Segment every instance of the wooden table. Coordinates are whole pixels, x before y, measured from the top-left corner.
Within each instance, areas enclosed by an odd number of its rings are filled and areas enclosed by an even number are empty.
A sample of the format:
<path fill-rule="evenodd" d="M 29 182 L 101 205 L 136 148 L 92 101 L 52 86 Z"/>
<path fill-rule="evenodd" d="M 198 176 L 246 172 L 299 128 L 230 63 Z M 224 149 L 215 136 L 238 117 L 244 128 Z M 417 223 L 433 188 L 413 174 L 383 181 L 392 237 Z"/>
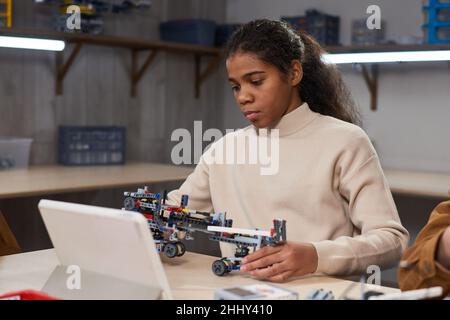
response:
<path fill-rule="evenodd" d="M 105 188 L 123 187 L 149 183 L 183 180 L 194 170 L 188 167 L 149 163 L 131 163 L 124 166 L 67 167 L 58 165 L 40 166 L 35 166 L 25 170 L 0 171 L 0 199 L 18 197 L 84 191 Z M 448 197 L 448 191 L 450 187 L 450 174 L 412 171 L 389 169 L 385 169 L 384 171 L 393 193 L 399 193 L 423 196 L 442 197 Z"/>
<path fill-rule="evenodd" d="M 101 166 L 71 167 L 55 165 L 41 166 L 33 166 L 28 169 L 5 171 L 0 171 L 0 199 L 5 198 L 10 198 L 74 192 L 139 185 L 154 183 L 184 180 L 193 170 L 193 168 L 180 166 L 169 165 L 150 163 L 131 163 L 123 166 Z"/>
<path fill-rule="evenodd" d="M 401 194 L 430 197 L 447 198 L 449 197 L 450 183 L 450 174 L 446 173 L 437 173 L 389 169 L 385 169 L 384 172 L 389 183 L 392 192 Z"/>
<path fill-rule="evenodd" d="M 218 258 L 188 252 L 182 257 L 171 259 L 163 258 L 163 264 L 175 299 L 185 300 L 204 300 L 213 299 L 215 289 L 258 283 L 259 281 L 239 272 L 235 272 L 223 277 L 218 277 L 211 272 L 211 263 Z M 5 293 L 19 290 L 30 289 L 40 290 L 58 262 L 54 249 L 0 257 L 0 295 Z M 326 290 L 331 290 L 337 298 L 350 286 L 352 288 L 347 295 L 351 298 L 359 298 L 360 286 L 352 281 L 323 276 L 308 276 L 286 283 L 277 285 L 299 292 L 299 298 L 303 300 L 312 289 L 322 288 Z M 400 292 L 397 289 L 366 284 L 366 289 L 379 291 L 385 293 Z"/>
<path fill-rule="evenodd" d="M 35 203 L 29 202 L 30 206 L 19 209 L 16 202 L 20 203 L 22 198 L 38 197 L 59 194 L 66 194 L 87 191 L 120 188 L 164 182 L 179 181 L 185 180 L 189 174 L 193 171 L 193 167 L 188 167 L 148 163 L 130 163 L 124 166 L 105 166 L 71 167 L 55 165 L 39 166 L 33 166 L 25 170 L 0 171 L 0 199 L 16 199 L 13 204 L 9 204 L 3 211 L 7 213 L 19 210 L 29 212 L 28 218 L 24 218 L 20 215 L 9 225 L 18 225 L 23 222 L 17 219 L 27 219 L 29 224 L 36 225 L 32 218 L 36 213 Z M 384 171 L 393 193 L 404 194 L 413 196 L 426 197 L 448 198 L 448 190 L 450 186 L 450 174 L 386 169 Z M 20 232 L 22 247 L 26 251 L 48 248 L 46 239 L 41 239 L 37 236 L 30 236 L 39 232 L 27 229 L 19 232 L 15 231 L 16 235 Z M 4 223 L 4 219 L 0 219 L 0 229 L 6 229 L 1 232 L 8 238 L 13 238 L 8 226 Z M 14 240 L 7 246 L 16 248 Z"/>
<path fill-rule="evenodd" d="M 59 194 L 67 194 L 80 192 L 141 186 L 164 182 L 184 181 L 194 169 L 189 167 L 149 163 L 130 163 L 122 166 L 83 166 L 72 167 L 56 165 L 38 166 L 33 166 L 27 169 L 22 169 L 6 171 L 0 171 L 0 200 L 8 201 L 9 205 L 2 205 L 4 214 L 10 217 L 9 226 L 0 211 L 0 255 L 20 252 L 16 237 L 20 240 L 19 243 L 24 251 L 49 248 L 48 240 L 37 212 L 36 198 Z M 34 226 L 37 230 L 17 230 L 24 221 Z M 23 210 L 28 214 L 15 215 Z M 10 230 L 16 225 L 16 233 Z"/>

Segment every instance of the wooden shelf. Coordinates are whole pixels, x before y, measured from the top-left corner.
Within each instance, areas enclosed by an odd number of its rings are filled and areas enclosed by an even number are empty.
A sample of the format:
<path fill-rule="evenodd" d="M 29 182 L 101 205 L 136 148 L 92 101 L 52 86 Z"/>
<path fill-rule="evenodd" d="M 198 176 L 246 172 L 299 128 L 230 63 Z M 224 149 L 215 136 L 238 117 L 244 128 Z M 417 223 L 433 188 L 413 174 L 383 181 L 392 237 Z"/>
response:
<path fill-rule="evenodd" d="M 419 51 L 450 50 L 450 44 L 413 44 L 409 45 L 389 44 L 384 45 L 362 45 L 340 46 L 330 46 L 325 48 L 327 52 L 333 54 L 356 53 L 366 53 L 389 52 Z M 371 98 L 371 110 L 376 112 L 377 108 L 378 85 L 379 73 L 379 63 L 375 63 L 368 66 L 361 64 L 361 71 L 369 91 Z"/>
<path fill-rule="evenodd" d="M 161 51 L 183 54 L 191 54 L 194 56 L 195 76 L 195 94 L 198 99 L 201 85 L 215 69 L 222 59 L 222 50 L 217 48 L 204 46 L 160 41 L 149 41 L 136 38 L 86 34 L 78 33 L 69 33 L 46 31 L 7 29 L 0 29 L 0 35 L 7 36 L 39 38 L 64 41 L 73 47 L 67 60 L 64 59 L 65 52 L 60 52 L 56 53 L 57 70 L 56 73 L 56 94 L 59 95 L 63 93 L 63 82 L 66 75 L 84 45 L 90 45 L 114 47 L 131 50 L 132 70 L 130 77 L 131 87 L 131 96 L 137 95 L 137 86 L 140 80 L 158 53 Z M 138 59 L 140 51 L 148 54 L 143 66 L 138 66 Z M 204 71 L 201 70 L 201 61 L 203 57 L 210 58 Z M 70 50 L 66 47 L 66 52 Z"/>
<path fill-rule="evenodd" d="M 132 68 L 130 77 L 131 89 L 131 96 L 136 96 L 139 82 L 160 51 L 171 52 L 181 54 L 192 54 L 194 58 L 195 75 L 194 90 L 196 98 L 200 97 L 200 87 L 218 66 L 223 56 L 222 50 L 217 48 L 204 46 L 158 41 L 150 41 L 137 38 L 85 34 L 79 33 L 67 33 L 47 31 L 8 29 L 0 29 L 0 35 L 51 39 L 64 41 L 73 47 L 66 61 L 64 58 L 65 52 L 60 52 L 56 54 L 57 69 L 56 74 L 56 94 L 60 96 L 63 92 L 63 81 L 73 63 L 84 45 L 94 45 L 121 48 L 131 50 Z M 363 53 L 407 51 L 417 51 L 450 50 L 450 44 L 443 44 L 431 45 L 427 44 L 419 45 L 407 45 L 387 44 L 385 45 L 372 45 L 332 46 L 324 48 L 330 53 Z M 377 105 L 379 70 L 378 64 L 372 64 L 369 66 L 361 65 L 361 71 L 371 96 L 371 110 L 376 111 Z M 140 52 L 147 54 L 145 61 L 141 66 L 137 65 Z M 201 70 L 202 60 L 205 56 L 209 59 L 206 69 Z M 70 50 L 67 47 L 66 52 Z"/>

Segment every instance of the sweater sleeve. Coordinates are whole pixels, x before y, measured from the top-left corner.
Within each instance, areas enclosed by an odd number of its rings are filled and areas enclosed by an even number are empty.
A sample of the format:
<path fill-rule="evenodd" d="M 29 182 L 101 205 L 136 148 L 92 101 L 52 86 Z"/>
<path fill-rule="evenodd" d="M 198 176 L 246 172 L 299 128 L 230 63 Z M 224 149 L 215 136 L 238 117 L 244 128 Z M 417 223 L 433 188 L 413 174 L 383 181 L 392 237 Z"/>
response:
<path fill-rule="evenodd" d="M 377 155 L 368 137 L 359 127 L 354 133 L 350 143 L 345 148 L 337 161 L 335 169 L 335 178 L 339 180 L 339 191 L 354 229 L 354 237 L 342 236 L 332 240 L 320 241 L 313 243 L 318 254 L 318 265 L 317 272 L 332 275 L 340 275 L 359 274 L 367 272 L 367 266 L 376 265 L 381 269 L 394 266 L 400 259 L 409 239 L 409 235 L 406 229 L 402 226 L 386 179 L 383 172 Z"/>
<path fill-rule="evenodd" d="M 206 160 L 205 162 L 205 155 L 203 155 L 193 172 L 187 178 L 179 188 L 168 193 L 167 203 L 173 205 L 180 205 L 182 195 L 189 195 L 189 202 L 188 207 L 191 209 L 204 212 L 211 212 L 213 208 L 210 191 L 209 176 L 209 168 Z"/>
<path fill-rule="evenodd" d="M 435 258 L 440 238 L 444 232 L 450 225 L 450 200 L 439 204 L 433 211 L 427 224 L 418 235 L 413 246 L 408 249 L 403 256 L 402 266 L 399 270 L 398 276 L 399 280 L 399 285 L 402 290 L 410 290 L 438 286 L 442 286 L 444 290 L 444 296 L 450 294 L 450 270 L 445 269 L 442 265 L 437 262 Z"/>

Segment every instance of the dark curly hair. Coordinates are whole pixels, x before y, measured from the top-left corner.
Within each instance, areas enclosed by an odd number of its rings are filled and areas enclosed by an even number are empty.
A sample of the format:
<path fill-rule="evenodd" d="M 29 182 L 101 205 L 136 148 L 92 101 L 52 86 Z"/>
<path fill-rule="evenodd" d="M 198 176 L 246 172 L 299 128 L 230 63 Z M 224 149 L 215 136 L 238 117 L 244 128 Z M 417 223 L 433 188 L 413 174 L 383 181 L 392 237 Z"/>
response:
<path fill-rule="evenodd" d="M 322 56 L 325 51 L 312 37 L 303 32 L 297 32 L 285 22 L 260 19 L 246 23 L 236 30 L 228 41 L 225 52 L 227 58 L 238 52 L 255 53 L 261 60 L 278 68 L 286 76 L 290 71 L 292 60 L 299 60 L 303 69 L 303 78 L 298 87 L 300 98 L 309 105 L 313 111 L 359 125 L 361 121 L 350 93 L 345 85 L 339 72 L 334 65 L 323 63 Z"/>

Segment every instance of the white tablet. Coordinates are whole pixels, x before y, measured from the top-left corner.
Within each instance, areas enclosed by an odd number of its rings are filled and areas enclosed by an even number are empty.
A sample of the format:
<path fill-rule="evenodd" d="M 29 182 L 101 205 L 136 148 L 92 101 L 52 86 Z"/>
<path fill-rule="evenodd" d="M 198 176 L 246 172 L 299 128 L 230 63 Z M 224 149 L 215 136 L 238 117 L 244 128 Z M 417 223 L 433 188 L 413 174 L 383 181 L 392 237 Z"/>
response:
<path fill-rule="evenodd" d="M 154 299 L 162 298 L 172 299 L 168 281 L 158 254 L 146 219 L 139 214 L 121 210 L 77 204 L 47 200 L 41 200 L 38 206 L 55 249 L 61 265 L 52 275 L 43 290 L 58 297 L 70 299 Z M 81 277 L 76 279 L 78 267 L 81 273 Z M 74 283 L 79 280 L 81 285 Z"/>

